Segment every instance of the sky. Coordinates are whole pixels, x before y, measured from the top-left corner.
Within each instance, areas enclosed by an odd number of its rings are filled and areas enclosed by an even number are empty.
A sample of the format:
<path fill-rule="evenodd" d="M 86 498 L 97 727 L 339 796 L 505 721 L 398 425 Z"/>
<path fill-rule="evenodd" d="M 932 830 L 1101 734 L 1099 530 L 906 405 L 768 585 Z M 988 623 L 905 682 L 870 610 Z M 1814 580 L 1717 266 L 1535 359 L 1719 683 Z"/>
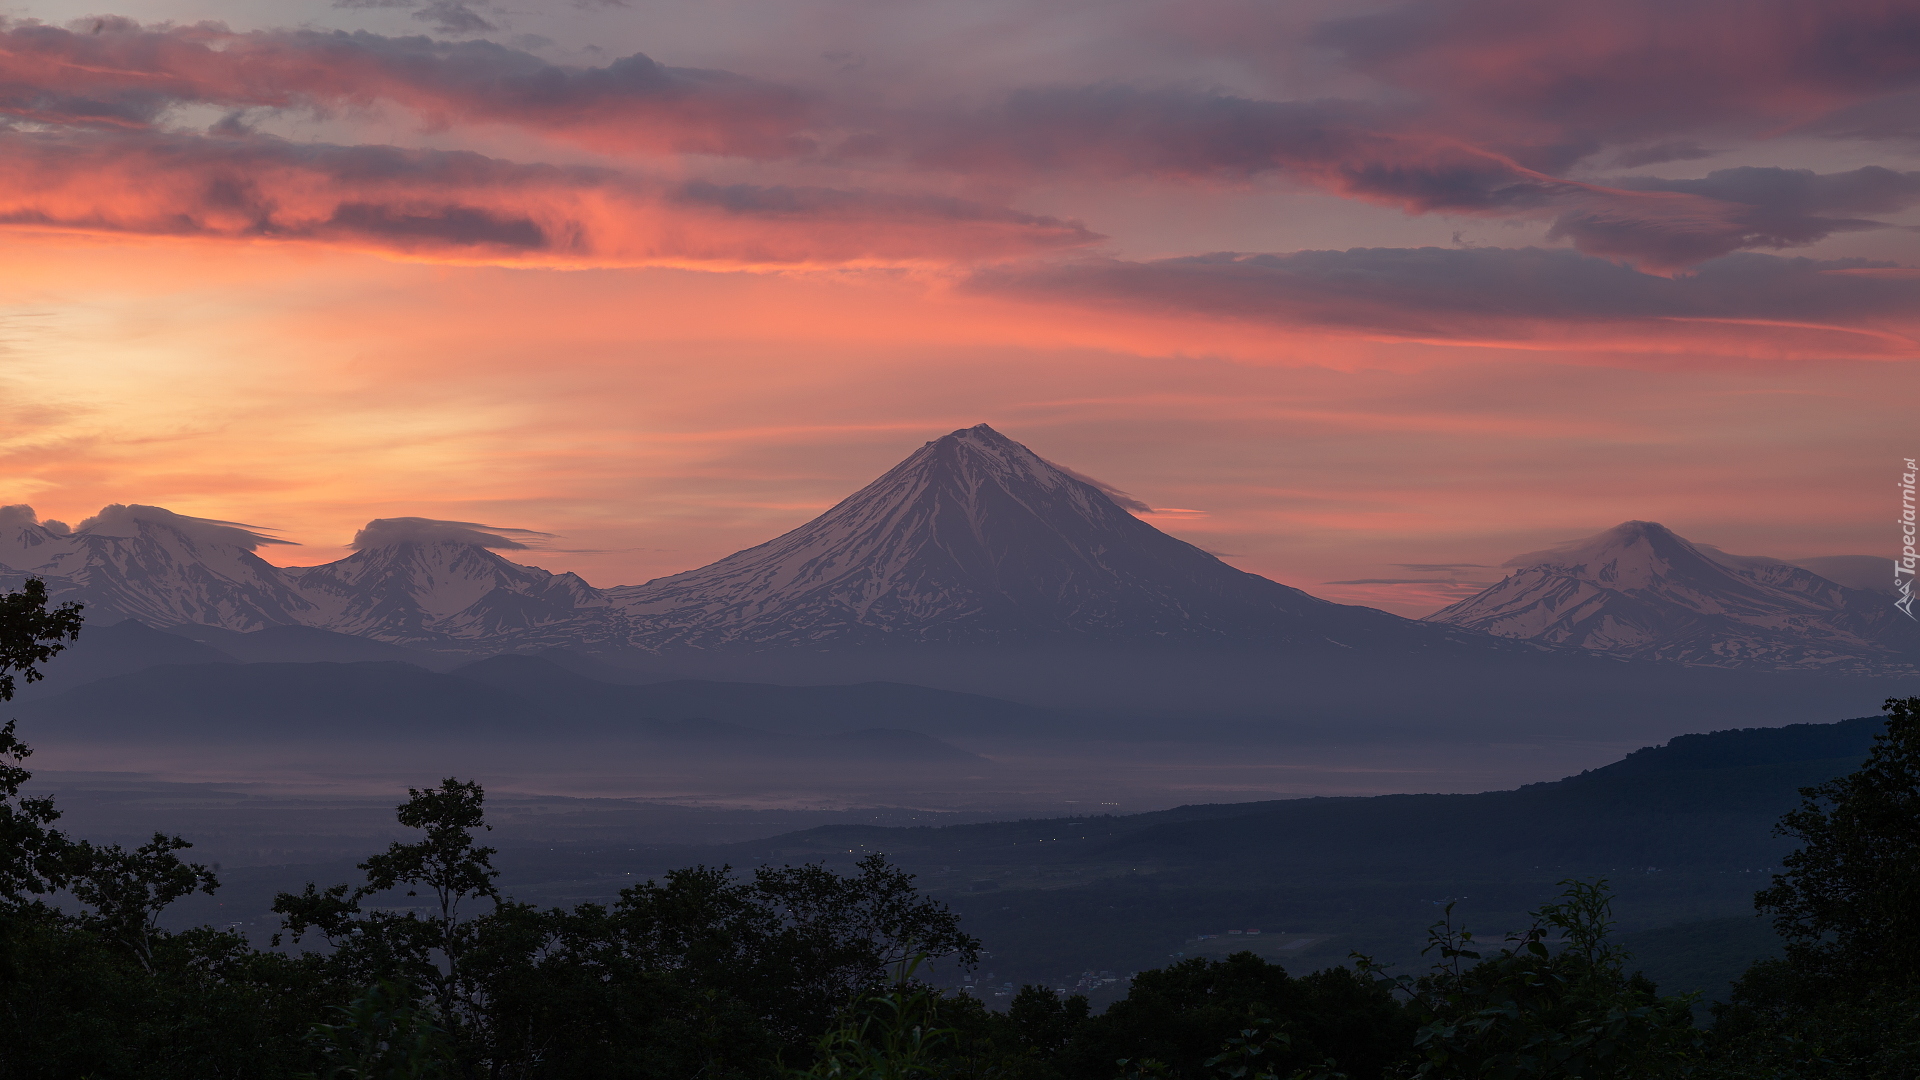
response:
<path fill-rule="evenodd" d="M 0 499 L 73 523 L 116 501 L 257 525 L 298 544 L 261 551 L 283 565 L 330 561 L 369 518 L 419 516 L 537 530 L 557 538 L 513 557 L 610 587 L 695 567 L 801 524 L 939 434 L 983 422 L 1156 508 L 1144 519 L 1248 569 L 1329 598 L 1418 616 L 1498 578 L 1503 560 L 1639 518 L 1742 555 L 1892 555 L 1899 460 L 1920 452 L 1920 0 L 1683 0 L 1328 2 L 1324 0 L 702 0 L 321 0 L 53 0 L 0 7 Z"/>

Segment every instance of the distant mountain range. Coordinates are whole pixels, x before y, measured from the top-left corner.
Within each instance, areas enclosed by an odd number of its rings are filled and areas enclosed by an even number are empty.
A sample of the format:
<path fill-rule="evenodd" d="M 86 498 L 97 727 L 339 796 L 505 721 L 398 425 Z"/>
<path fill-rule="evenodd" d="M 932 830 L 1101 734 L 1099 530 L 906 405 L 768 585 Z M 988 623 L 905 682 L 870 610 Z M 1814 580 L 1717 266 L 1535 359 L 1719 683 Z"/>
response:
<path fill-rule="evenodd" d="M 280 541 L 251 526 L 179 515 L 157 507 L 115 504 L 72 530 L 20 506 L 0 508 L 0 586 L 41 576 L 57 599 L 86 603 L 90 636 L 129 618 L 249 662 L 401 660 L 438 670 L 499 653 L 565 655 L 655 682 L 686 677 L 783 683 L 913 682 L 1067 707 L 1296 716 L 1303 723 L 1368 715 L 1402 725 L 1491 716 L 1607 716 L 1630 710 L 1730 717 L 1755 708 L 1780 721 L 1875 700 L 1917 671 L 1920 639 L 1882 597 L 1773 560 L 1727 556 L 1642 522 L 1530 559 L 1505 581 L 1424 621 L 1327 601 L 1236 567 L 1135 517 L 1128 499 L 979 424 L 931 441 L 872 483 L 794 531 L 696 570 L 613 589 L 510 561 L 529 535 L 467 523 L 404 517 L 374 520 L 355 537 L 353 555 L 321 566 L 276 568 L 256 552 Z M 182 645 L 132 631 L 108 648 L 85 643 L 67 669 L 138 670 L 141 649 L 159 648 L 150 663 L 179 662 Z M 1878 680 L 1870 687 L 1674 675 L 1676 665 L 1826 678 L 1835 673 Z"/>
<path fill-rule="evenodd" d="M 356 536 L 352 556 L 321 566 L 277 568 L 255 554 L 276 539 L 245 525 L 179 516 L 158 507 L 115 505 L 71 531 L 16 506 L 0 525 L 0 574 L 45 578 L 57 599 L 83 601 L 96 621 L 135 618 L 157 627 L 204 626 L 240 632 L 299 625 L 405 645 L 485 651 L 535 647 L 618 647 L 649 651 L 895 644 L 989 645 L 1046 641 L 1269 641 L 1309 647 L 1353 647 L 1384 639 L 1417 645 L 1458 636 L 1368 608 L 1339 605 L 1239 569 L 1134 517 L 1107 492 L 981 424 L 930 442 L 888 473 L 809 523 L 781 537 L 699 569 L 638 585 L 596 590 L 577 577 L 515 564 L 497 553 L 524 545 L 485 527 L 415 518 L 375 520 Z"/>
<path fill-rule="evenodd" d="M 1882 593 L 1843 586 L 1808 569 L 1771 558 L 1736 556 L 1684 539 L 1658 523 L 1631 521 L 1592 537 L 1549 550 L 1515 557 L 1506 564 L 1517 569 L 1505 580 L 1427 617 L 1428 621 L 1544 644 L 1574 647 L 1623 657 L 1666 660 L 1705 666 L 1860 673 L 1920 671 L 1920 626 L 1897 611 Z"/>
<path fill-rule="evenodd" d="M 624 623 L 612 614 L 606 595 L 577 577 L 509 562 L 494 551 L 525 546 L 504 535 L 461 523 L 412 518 L 374 520 L 354 538 L 355 553 L 331 564 L 278 568 L 254 553 L 263 546 L 282 542 L 246 525 L 182 516 L 154 506 L 112 505 L 71 531 L 59 522 L 38 522 L 27 507 L 0 508 L 0 578 L 11 584 L 30 576 L 44 578 L 56 600 L 83 602 L 94 625 L 132 618 L 155 627 L 209 628 L 244 633 L 279 627 L 309 627 L 388 642 L 492 651 L 536 641 L 544 630 L 554 642 L 623 640 Z"/>

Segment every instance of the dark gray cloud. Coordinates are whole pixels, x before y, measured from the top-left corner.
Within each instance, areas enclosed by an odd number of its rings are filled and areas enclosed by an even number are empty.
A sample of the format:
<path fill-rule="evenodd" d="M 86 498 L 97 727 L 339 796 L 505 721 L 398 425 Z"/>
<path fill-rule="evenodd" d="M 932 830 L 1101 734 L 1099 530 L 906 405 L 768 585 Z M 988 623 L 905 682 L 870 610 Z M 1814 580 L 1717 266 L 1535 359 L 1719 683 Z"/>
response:
<path fill-rule="evenodd" d="M 1351 67 L 1417 96 L 1434 119 L 1456 130 L 1511 131 L 1510 141 L 1544 152 L 1587 154 L 1606 146 L 1632 146 L 1714 129 L 1769 133 L 1884 100 L 1920 85 L 1920 7 L 1901 0 L 1687 0 L 1610 0 L 1605 4 L 1541 3 L 1536 0 L 1418 0 L 1326 23 L 1317 31 L 1322 42 L 1340 51 Z"/>
<path fill-rule="evenodd" d="M 379 102 L 410 109 L 433 121 L 465 120 L 512 123 L 599 147 L 682 150 L 753 157 L 790 157 L 809 145 L 801 136 L 813 109 L 806 95 L 794 89 L 721 71 L 668 67 L 638 53 L 596 68 L 555 65 L 531 53 L 482 40 L 448 41 L 357 32 L 281 31 L 234 33 L 216 25 L 166 26 L 103 17 L 72 28 L 0 20 L 0 113 L 47 124 L 91 123 L 115 127 L 148 126 L 179 105 L 329 111 Z M 415 11 L 445 33 L 472 34 L 492 27 L 469 3 L 437 0 Z M 382 0 L 351 0 L 358 5 L 390 6 Z"/>
<path fill-rule="evenodd" d="M 480 14 L 473 5 L 462 0 L 431 0 L 425 6 L 413 13 L 413 17 L 427 23 L 441 33 L 467 35 L 489 32 L 499 29 L 496 25 Z"/>
<path fill-rule="evenodd" d="M 1897 210 L 1914 201 L 1915 176 L 1875 167 L 1824 176 L 1800 169 L 1723 169 L 1700 181 L 1634 176 L 1615 183 L 1576 182 L 1424 127 L 1418 112 L 1339 101 L 1270 102 L 1190 89 L 1111 85 L 1028 90 L 1012 94 L 1000 108 L 970 115 L 930 117 L 909 136 L 861 136 L 835 151 L 846 157 L 899 157 L 921 167 L 970 173 L 1107 177 L 1141 175 L 1197 181 L 1238 182 L 1265 175 L 1287 176 L 1350 197 L 1399 207 L 1407 212 L 1549 219 L 1553 235 L 1586 252 L 1625 259 L 1657 269 L 1684 267 L 1741 249 L 1800 247 L 1839 232 L 1880 227 L 1879 222 L 1849 214 Z M 1625 150 L 1622 162 L 1672 161 L 1709 154 L 1692 140 L 1670 140 Z"/>
<path fill-rule="evenodd" d="M 1557 218 L 1550 235 L 1571 240 L 1584 252 L 1652 260 L 1658 265 L 1690 265 L 1737 250 L 1763 247 L 1777 249 L 1808 245 L 1838 233 L 1888 227 L 1883 221 L 1850 215 L 1897 212 L 1920 202 L 1920 172 L 1896 172 L 1876 165 L 1841 173 L 1817 174 L 1811 170 L 1770 167 L 1740 167 L 1714 171 L 1704 178 L 1672 180 L 1655 177 L 1630 177 L 1608 182 L 1609 186 L 1629 191 L 1675 193 L 1715 200 L 1728 206 L 1721 214 L 1667 220 L 1618 215 L 1606 204 L 1574 211 Z"/>
<path fill-rule="evenodd" d="M 1716 151 L 1708 149 L 1691 139 L 1665 141 L 1652 144 L 1626 148 L 1614 154 L 1609 163 L 1613 167 L 1633 168 L 1676 161 L 1696 160 L 1714 156 Z"/>
<path fill-rule="evenodd" d="M 1562 249 L 1440 248 L 1305 251 L 1286 254 L 1221 253 L 1150 261 L 1084 260 L 1043 266 L 1001 267 L 976 273 L 965 287 L 981 292 L 1103 308 L 1434 337 L 1529 336 L 1531 326 L 1656 320 L 1793 321 L 1821 324 L 1853 324 L 1920 313 L 1920 274 L 1885 273 L 1886 265 L 1860 260 L 1821 261 L 1747 253 L 1726 256 L 1671 278 L 1642 273 L 1622 264 Z"/>

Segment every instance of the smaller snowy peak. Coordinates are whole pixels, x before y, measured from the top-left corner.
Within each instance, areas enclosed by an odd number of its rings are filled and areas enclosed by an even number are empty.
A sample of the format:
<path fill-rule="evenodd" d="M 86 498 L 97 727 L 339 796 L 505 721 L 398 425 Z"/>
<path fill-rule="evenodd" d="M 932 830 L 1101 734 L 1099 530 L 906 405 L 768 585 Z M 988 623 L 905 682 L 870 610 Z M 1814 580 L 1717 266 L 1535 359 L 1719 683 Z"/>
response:
<path fill-rule="evenodd" d="M 0 506 L 0 569 L 30 573 L 71 548 L 71 528 L 57 520 L 41 521 L 31 506 L 23 504 Z"/>
<path fill-rule="evenodd" d="M 1708 555 L 1708 549 L 1694 545 L 1657 522 L 1628 521 L 1596 535 L 1549 549 L 1511 557 L 1501 565 L 1506 568 L 1538 569 L 1562 572 L 1622 590 L 1658 589 L 1665 582 L 1721 578 L 1734 571 L 1738 558 Z"/>
<path fill-rule="evenodd" d="M 136 618 L 155 626 L 202 624 L 243 631 L 300 622 L 309 605 L 287 587 L 278 569 L 254 553 L 262 545 L 286 543 L 255 526 L 179 514 L 158 506 L 113 503 L 64 536 L 58 533 L 59 523 L 25 523 L 30 511 L 15 514 L 5 535 L 10 555 L 24 562 L 38 554 L 39 562 L 22 568 L 45 577 L 54 596 L 87 604 L 89 620 Z M 24 545 L 32 555 L 18 554 Z"/>
<path fill-rule="evenodd" d="M 1426 617 L 1430 621 L 1546 644 L 1572 646 L 1624 656 L 1658 658 L 1714 666 L 1858 671 L 1909 671 L 1920 658 L 1920 635 L 1897 621 L 1882 597 L 1843 586 L 1802 567 L 1768 557 L 1735 555 L 1687 540 L 1656 522 L 1630 521 L 1593 536 L 1506 560 L 1515 573 L 1485 590 Z"/>
<path fill-rule="evenodd" d="M 391 518 L 372 521 L 354 537 L 352 555 L 332 563 L 286 569 L 287 579 L 313 606 L 312 626 L 396 642 L 429 643 L 514 638 L 533 630 L 577 623 L 584 613 L 607 606 L 604 596 L 571 573 L 558 574 L 509 561 L 494 552 L 529 548 L 531 542 L 551 539 L 550 534 L 473 523 L 419 518 Z"/>

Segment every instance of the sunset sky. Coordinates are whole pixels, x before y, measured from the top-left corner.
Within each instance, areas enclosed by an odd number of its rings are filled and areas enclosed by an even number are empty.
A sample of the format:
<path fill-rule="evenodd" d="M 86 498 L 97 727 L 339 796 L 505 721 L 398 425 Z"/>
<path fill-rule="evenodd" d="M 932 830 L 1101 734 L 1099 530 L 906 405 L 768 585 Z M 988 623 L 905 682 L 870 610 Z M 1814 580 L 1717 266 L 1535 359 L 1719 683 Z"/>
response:
<path fill-rule="evenodd" d="M 29 1 L 0 25 L 0 499 L 73 523 L 117 501 L 268 527 L 303 546 L 262 550 L 281 564 L 330 561 L 368 518 L 414 515 L 541 530 L 558 538 L 514 558 L 617 586 L 697 566 L 807 520 L 933 437 L 980 422 L 1155 506 L 1147 520 L 1249 569 L 1330 598 L 1420 615 L 1497 576 L 1504 558 L 1641 518 L 1743 555 L 1894 554 L 1897 467 L 1920 443 L 1920 0 L 1430 0 L 1412 3 L 1226 0 L 553 0 Z"/>

